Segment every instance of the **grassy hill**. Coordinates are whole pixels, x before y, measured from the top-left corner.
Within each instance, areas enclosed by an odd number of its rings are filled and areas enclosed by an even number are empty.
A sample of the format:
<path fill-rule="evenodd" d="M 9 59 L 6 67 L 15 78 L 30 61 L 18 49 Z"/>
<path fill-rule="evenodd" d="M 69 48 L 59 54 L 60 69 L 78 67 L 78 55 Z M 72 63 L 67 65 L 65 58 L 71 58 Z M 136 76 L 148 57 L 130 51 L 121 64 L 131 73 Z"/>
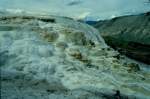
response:
<path fill-rule="evenodd" d="M 150 12 L 148 12 L 143 14 L 137 15 L 133 15 L 120 17 L 114 18 L 110 20 L 100 21 L 95 25 L 93 26 L 96 27 L 98 29 L 101 35 L 105 39 L 106 43 L 119 51 L 124 54 L 128 56 L 137 60 L 139 60 L 148 64 L 150 64 Z"/>

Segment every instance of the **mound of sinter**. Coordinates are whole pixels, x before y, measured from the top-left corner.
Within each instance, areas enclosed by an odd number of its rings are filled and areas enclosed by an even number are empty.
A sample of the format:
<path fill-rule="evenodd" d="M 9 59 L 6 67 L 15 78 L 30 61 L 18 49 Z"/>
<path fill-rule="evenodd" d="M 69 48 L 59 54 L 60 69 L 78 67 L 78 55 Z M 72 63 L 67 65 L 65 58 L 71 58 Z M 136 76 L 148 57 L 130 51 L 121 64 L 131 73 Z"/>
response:
<path fill-rule="evenodd" d="M 135 64 L 131 63 L 123 62 L 117 52 L 108 47 L 95 29 L 89 26 L 72 20 L 68 18 L 66 18 L 51 16 L 46 17 L 44 16 L 39 17 L 25 16 L 4 16 L 0 18 L 0 55 L 1 77 L 2 84 L 1 93 L 1 98 L 4 99 L 25 98 L 40 99 L 53 99 L 57 98 L 74 99 L 101 99 L 116 99 L 116 97 L 131 98 L 135 97 L 144 99 L 149 97 L 150 89 L 149 80 L 149 73 L 140 70 L 139 66 Z"/>

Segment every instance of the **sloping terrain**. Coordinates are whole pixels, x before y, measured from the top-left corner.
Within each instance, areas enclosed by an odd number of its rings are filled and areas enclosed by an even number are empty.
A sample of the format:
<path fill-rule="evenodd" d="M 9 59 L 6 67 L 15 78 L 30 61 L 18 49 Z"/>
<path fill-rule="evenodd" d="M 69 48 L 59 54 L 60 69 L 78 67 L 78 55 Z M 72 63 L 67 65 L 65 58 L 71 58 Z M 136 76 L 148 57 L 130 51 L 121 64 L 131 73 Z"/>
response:
<path fill-rule="evenodd" d="M 115 18 L 111 20 L 102 21 L 98 22 L 95 26 L 99 31 L 101 35 L 105 39 L 106 43 L 119 51 L 124 54 L 130 57 L 146 63 L 149 64 L 150 64 L 150 12 L 147 12 L 147 13 L 139 15 L 126 16 L 120 17 Z"/>
<path fill-rule="evenodd" d="M 0 49 L 1 91 L 1 99 L 114 99 L 118 98 L 125 99 L 148 99 L 150 96 L 150 76 L 149 78 L 150 72 L 142 69 L 140 65 L 134 62 L 125 60 L 125 57 L 121 56 L 117 51 L 115 51 L 106 45 L 103 39 L 99 34 L 97 30 L 90 26 L 73 20 L 69 18 L 53 16 L 20 16 L 22 15 L 16 16 L 0 16 Z"/>

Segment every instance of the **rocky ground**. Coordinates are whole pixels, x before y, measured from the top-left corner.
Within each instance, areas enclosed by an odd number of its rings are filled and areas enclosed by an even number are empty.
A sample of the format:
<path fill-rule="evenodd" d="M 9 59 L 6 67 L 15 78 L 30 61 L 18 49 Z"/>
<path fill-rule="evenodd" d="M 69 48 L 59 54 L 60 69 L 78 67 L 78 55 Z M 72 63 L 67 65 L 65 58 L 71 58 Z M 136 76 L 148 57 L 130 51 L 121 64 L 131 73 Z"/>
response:
<path fill-rule="evenodd" d="M 1 99 L 117 99 L 147 99 L 150 97 L 149 92 L 150 94 L 150 79 L 149 75 L 150 75 L 149 69 L 142 69 L 143 65 L 137 62 L 127 59 L 116 51 L 109 47 L 107 45 L 97 30 L 90 26 L 73 20 L 69 18 L 54 16 L 50 16 L 14 15 L 5 15 L 0 17 L 0 49 L 1 91 Z"/>

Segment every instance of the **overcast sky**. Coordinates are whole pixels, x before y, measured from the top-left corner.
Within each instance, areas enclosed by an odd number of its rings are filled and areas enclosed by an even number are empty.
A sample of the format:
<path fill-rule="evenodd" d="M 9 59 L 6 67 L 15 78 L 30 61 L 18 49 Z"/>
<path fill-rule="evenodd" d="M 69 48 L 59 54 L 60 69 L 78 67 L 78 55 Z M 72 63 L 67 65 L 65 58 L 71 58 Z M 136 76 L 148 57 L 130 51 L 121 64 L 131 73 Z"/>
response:
<path fill-rule="evenodd" d="M 58 15 L 71 17 L 76 18 L 82 18 L 86 17 L 92 19 L 106 19 L 111 18 L 117 16 L 125 15 L 130 14 L 142 13 L 143 12 L 150 11 L 150 4 L 145 3 L 149 0 L 0 0 L 0 9 L 21 9 L 27 11 L 32 11 L 37 13 L 41 13 L 54 14 Z"/>

